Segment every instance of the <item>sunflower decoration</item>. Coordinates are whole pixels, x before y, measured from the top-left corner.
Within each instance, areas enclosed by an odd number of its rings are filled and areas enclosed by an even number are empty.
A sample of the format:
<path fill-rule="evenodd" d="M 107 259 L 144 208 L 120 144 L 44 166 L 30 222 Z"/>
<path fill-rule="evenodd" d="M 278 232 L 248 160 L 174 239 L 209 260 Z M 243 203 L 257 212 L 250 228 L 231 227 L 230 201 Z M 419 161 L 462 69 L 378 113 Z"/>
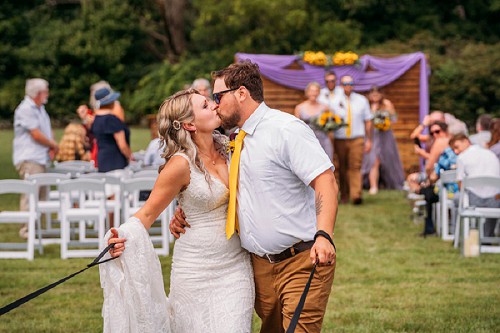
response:
<path fill-rule="evenodd" d="M 391 127 L 391 116 L 389 112 L 384 110 L 380 110 L 375 112 L 373 121 L 374 127 L 380 131 L 388 131 Z"/>
<path fill-rule="evenodd" d="M 318 129 L 319 129 L 325 132 L 329 132 L 334 131 L 340 128 L 341 127 L 346 126 L 346 124 L 341 117 L 338 116 L 329 111 L 325 111 L 317 117 L 316 121 L 314 123 Z"/>
<path fill-rule="evenodd" d="M 359 63 L 359 56 L 355 53 L 351 51 L 345 52 L 337 52 L 332 55 L 323 53 L 322 51 L 314 52 L 316 51 L 307 51 L 298 54 L 302 59 L 306 63 L 317 66 L 323 66 L 327 67 L 332 66 L 337 66 L 354 65 Z"/>
<path fill-rule="evenodd" d="M 325 53 L 321 51 L 317 52 L 311 51 L 305 51 L 303 57 L 303 61 L 307 62 L 307 63 L 318 66 L 325 66 L 329 63 L 329 59 Z"/>
<path fill-rule="evenodd" d="M 337 66 L 352 65 L 353 65 L 359 62 L 359 56 L 351 51 L 347 51 L 349 52 L 336 52 L 333 57 L 332 62 L 333 60 L 333 65 Z"/>

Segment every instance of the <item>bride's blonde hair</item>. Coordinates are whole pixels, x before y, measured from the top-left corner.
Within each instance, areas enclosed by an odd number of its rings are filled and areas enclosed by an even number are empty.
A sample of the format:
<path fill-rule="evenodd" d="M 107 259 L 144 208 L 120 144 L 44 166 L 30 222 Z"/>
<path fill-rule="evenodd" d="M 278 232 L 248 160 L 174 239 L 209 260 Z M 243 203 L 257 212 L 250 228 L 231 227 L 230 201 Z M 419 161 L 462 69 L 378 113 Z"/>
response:
<path fill-rule="evenodd" d="M 178 152 L 184 153 L 189 159 L 201 172 L 205 174 L 205 178 L 209 181 L 209 176 L 198 154 L 196 145 L 192 138 L 191 133 L 182 126 L 183 123 L 193 123 L 195 118 L 191 100 L 194 94 L 199 94 L 197 90 L 193 89 L 187 89 L 176 93 L 165 100 L 160 107 L 158 112 L 157 119 L 160 142 L 161 155 L 167 162 Z M 214 138 L 215 146 L 218 152 L 225 157 L 227 157 L 225 146 L 227 140 L 225 136 L 215 133 Z M 159 167 L 159 173 L 164 167 L 166 163 Z"/>

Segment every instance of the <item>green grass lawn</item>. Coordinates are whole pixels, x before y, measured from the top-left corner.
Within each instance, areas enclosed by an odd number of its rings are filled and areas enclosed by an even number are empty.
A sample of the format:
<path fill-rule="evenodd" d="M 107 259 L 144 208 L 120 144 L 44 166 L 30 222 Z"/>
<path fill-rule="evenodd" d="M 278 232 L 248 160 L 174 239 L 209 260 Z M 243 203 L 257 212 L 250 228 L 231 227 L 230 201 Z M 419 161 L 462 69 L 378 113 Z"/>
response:
<path fill-rule="evenodd" d="M 335 234 L 338 261 L 336 275 L 324 322 L 323 332 L 498 332 L 500 325 L 500 255 L 484 254 L 477 258 L 463 258 L 450 244 L 433 237 L 423 239 L 416 236 L 422 227 L 414 224 L 409 217 L 411 210 L 401 191 L 383 191 L 373 197 L 365 195 L 365 204 L 361 206 L 342 205 L 339 210 Z M 102 320 L 101 316 L 102 296 L 97 268 L 93 268 L 0 318 L 0 332 L 102 332 Z M 91 259 L 76 259 L 60 260 L 58 246 L 46 246 L 43 257 L 36 253 L 34 261 L 16 260 L 0 260 L 0 307 L 58 279 L 84 267 Z M 0 178 L 16 177 L 16 173 L 11 164 L 11 148 L 12 132 L 3 130 L 0 135 Z M 132 133 L 132 150 L 145 148 L 149 140 L 147 130 L 133 128 Z M 168 293 L 171 259 L 161 257 L 165 285 Z M 16 207 L 17 200 L 0 200 L 0 207 Z M 259 321 L 256 317 L 253 331 L 258 332 Z"/>

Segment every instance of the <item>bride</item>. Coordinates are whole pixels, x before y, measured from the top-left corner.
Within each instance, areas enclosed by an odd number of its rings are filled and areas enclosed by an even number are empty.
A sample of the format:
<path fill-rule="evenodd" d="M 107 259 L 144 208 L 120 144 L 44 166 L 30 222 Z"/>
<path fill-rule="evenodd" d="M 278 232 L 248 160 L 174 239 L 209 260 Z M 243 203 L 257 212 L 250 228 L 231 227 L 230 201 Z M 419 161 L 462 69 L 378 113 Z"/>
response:
<path fill-rule="evenodd" d="M 176 93 L 163 102 L 159 110 L 158 117 L 159 131 L 163 146 L 166 164 L 160 168 L 160 173 L 149 198 L 143 207 L 117 230 L 111 228 L 109 243 L 116 243 L 115 248 L 110 251 L 112 256 L 121 258 L 100 266 L 101 282 L 104 292 L 103 318 L 105 332 L 218 332 L 250 332 L 254 305 L 254 281 L 249 254 L 241 248 L 237 234 L 227 241 L 225 233 L 225 226 L 229 193 L 228 186 L 228 169 L 226 147 L 227 137 L 212 132 L 222 123 L 214 110 L 214 105 L 195 90 L 190 89 Z M 158 216 L 175 198 L 179 201 L 191 226 L 190 232 L 175 242 L 170 283 L 170 296 L 166 298 L 163 286 L 160 263 L 155 253 L 147 232 Z"/>

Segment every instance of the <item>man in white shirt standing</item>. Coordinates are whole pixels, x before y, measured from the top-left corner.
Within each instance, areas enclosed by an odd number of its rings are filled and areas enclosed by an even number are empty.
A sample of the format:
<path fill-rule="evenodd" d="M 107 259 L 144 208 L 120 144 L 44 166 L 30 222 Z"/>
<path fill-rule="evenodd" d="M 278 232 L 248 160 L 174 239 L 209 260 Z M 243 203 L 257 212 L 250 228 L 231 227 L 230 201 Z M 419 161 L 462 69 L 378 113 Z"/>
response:
<path fill-rule="evenodd" d="M 318 97 L 318 102 L 328 106 L 333 111 L 333 102 L 336 95 L 341 95 L 344 93 L 342 88 L 336 85 L 336 76 L 335 72 L 331 71 L 326 71 L 324 76 L 325 82 L 325 87 L 320 90 L 320 94 Z"/>
<path fill-rule="evenodd" d="M 453 150 L 458 155 L 457 162 L 457 180 L 460 181 L 467 177 L 480 176 L 492 176 L 496 177 L 500 176 L 500 162 L 494 153 L 488 149 L 483 148 L 478 145 L 473 145 L 465 134 L 461 133 L 452 137 L 449 143 Z M 470 206 L 483 207 L 500 208 L 500 200 L 496 197 L 499 194 L 498 189 L 486 186 L 479 188 L 471 188 L 468 194 L 469 198 L 469 202 Z M 489 237 L 495 237 L 494 232 L 497 221 L 496 219 L 486 219 L 484 227 L 484 236 Z"/>
<path fill-rule="evenodd" d="M 332 241 L 337 209 L 338 190 L 331 162 L 309 127 L 294 116 L 268 107 L 263 100 L 263 86 L 258 66 L 249 61 L 243 61 L 213 73 L 214 83 L 214 100 L 217 105 L 217 111 L 225 128 L 239 127 L 243 135 L 243 147 L 241 151 L 236 196 L 239 231 L 242 247 L 248 250 L 252 255 L 256 292 L 255 310 L 262 320 L 261 332 L 286 332 L 315 262 L 318 261 L 317 271 L 311 284 L 297 328 L 301 332 L 320 332 L 325 311 L 333 281 L 336 261 L 336 252 Z M 179 226 L 171 225 L 171 230 L 174 235 L 180 232 Z M 237 154 L 235 149 L 231 166 L 232 171 Z"/>
<path fill-rule="evenodd" d="M 350 197 L 353 204 L 357 205 L 362 203 L 362 176 L 361 171 L 363 155 L 371 150 L 372 120 L 372 115 L 367 98 L 353 91 L 354 81 L 351 76 L 347 75 L 341 78 L 341 84 L 344 90 L 344 94 L 337 94 L 334 99 L 333 108 L 334 112 L 342 118 L 347 125 L 335 131 L 334 149 L 338 162 L 336 166 L 336 177 L 339 181 L 342 202 L 347 203 Z"/>
<path fill-rule="evenodd" d="M 21 179 L 25 179 L 26 175 L 42 173 L 46 172 L 47 165 L 50 161 L 49 151 L 54 157 L 58 150 L 58 145 L 54 140 L 49 116 L 44 107 L 48 100 L 49 92 L 49 85 L 46 80 L 39 78 L 35 78 L 26 80 L 25 94 L 26 95 L 15 111 L 14 116 L 13 164 L 18 172 Z M 20 203 L 20 210 L 24 211 L 28 210 L 28 198 L 25 196 L 21 196 Z M 23 239 L 27 237 L 27 226 L 23 226 L 20 231 L 20 235 Z M 45 191 L 41 191 L 42 196 Z"/>

